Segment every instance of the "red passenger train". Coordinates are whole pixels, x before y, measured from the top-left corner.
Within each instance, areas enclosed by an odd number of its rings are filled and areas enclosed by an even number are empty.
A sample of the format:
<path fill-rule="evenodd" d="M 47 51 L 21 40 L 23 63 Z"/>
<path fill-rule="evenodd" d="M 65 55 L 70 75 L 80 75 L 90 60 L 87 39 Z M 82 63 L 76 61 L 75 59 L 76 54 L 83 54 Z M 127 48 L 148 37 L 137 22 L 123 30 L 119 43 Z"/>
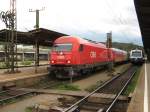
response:
<path fill-rule="evenodd" d="M 77 37 L 69 36 L 64 36 L 55 40 L 53 48 L 50 55 L 50 64 L 49 71 L 51 75 L 55 75 L 58 78 L 67 78 L 76 76 L 80 74 L 85 74 L 90 71 L 92 71 L 101 67 L 107 65 L 111 62 L 113 63 L 125 61 L 127 60 L 127 52 L 118 49 L 112 48 L 108 49 L 104 44 L 91 41 Z"/>

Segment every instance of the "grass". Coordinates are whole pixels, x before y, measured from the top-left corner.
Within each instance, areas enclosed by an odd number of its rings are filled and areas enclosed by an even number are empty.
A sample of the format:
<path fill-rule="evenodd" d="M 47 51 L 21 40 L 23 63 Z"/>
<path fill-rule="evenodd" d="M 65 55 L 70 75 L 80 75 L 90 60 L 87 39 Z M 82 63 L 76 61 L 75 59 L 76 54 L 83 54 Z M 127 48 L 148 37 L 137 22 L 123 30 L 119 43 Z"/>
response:
<path fill-rule="evenodd" d="M 34 112 L 32 110 L 34 109 L 31 107 L 27 107 L 25 110 L 25 112 Z"/>
<path fill-rule="evenodd" d="M 137 84 L 140 73 L 141 69 L 141 67 L 139 67 L 136 73 L 132 79 L 131 80 L 131 81 L 123 93 L 123 95 L 127 95 L 127 96 L 131 93 L 133 93 Z"/>
<path fill-rule="evenodd" d="M 80 90 L 78 86 L 70 84 L 64 83 L 60 83 L 60 84 L 54 87 L 54 89 L 65 90 L 79 91 Z"/>
<path fill-rule="evenodd" d="M 5 63 L 4 62 L 0 62 L 0 68 L 6 68 L 7 67 Z"/>
<path fill-rule="evenodd" d="M 23 65 L 27 65 L 25 66 L 29 65 L 32 65 L 32 61 L 24 61 L 20 63 Z"/>
<path fill-rule="evenodd" d="M 95 85 L 93 85 L 86 89 L 84 90 L 91 92 L 93 91 L 100 86 L 103 82 L 104 81 L 97 81 Z"/>

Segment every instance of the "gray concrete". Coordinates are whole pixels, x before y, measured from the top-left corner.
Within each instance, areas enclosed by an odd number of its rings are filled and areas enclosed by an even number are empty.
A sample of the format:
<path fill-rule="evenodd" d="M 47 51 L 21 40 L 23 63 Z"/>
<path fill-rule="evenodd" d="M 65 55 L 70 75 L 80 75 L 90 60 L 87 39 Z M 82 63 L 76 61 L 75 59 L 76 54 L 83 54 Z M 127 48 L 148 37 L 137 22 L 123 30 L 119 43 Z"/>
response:
<path fill-rule="evenodd" d="M 147 70 L 147 77 L 148 89 L 148 112 L 150 112 L 150 63 L 148 63 L 146 64 Z"/>

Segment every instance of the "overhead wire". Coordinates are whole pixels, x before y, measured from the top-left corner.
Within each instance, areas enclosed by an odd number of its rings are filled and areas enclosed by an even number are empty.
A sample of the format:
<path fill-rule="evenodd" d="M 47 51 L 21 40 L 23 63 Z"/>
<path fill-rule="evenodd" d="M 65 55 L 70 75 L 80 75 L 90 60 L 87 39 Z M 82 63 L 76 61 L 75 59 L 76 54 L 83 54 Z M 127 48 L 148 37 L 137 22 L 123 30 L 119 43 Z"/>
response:
<path fill-rule="evenodd" d="M 119 24 L 123 26 L 128 25 L 129 25 L 129 22 L 125 19 L 124 18 L 121 14 L 120 11 L 117 11 L 118 14 L 116 14 L 116 10 L 115 12 L 114 10 L 110 4 L 108 0 L 105 0 L 106 5 L 109 9 L 109 11 L 111 15 L 111 17 L 112 15 L 114 19 L 112 20 L 117 24 Z M 127 29 L 126 32 L 128 32 L 128 33 L 127 35 L 124 31 L 120 30 L 122 32 L 120 32 L 123 37 L 128 37 L 128 40 L 129 38 L 131 42 L 133 42 L 129 36 L 129 33 Z M 118 12 L 119 12 L 120 13 L 118 13 Z M 119 16 L 118 17 L 118 15 L 119 15 Z"/>

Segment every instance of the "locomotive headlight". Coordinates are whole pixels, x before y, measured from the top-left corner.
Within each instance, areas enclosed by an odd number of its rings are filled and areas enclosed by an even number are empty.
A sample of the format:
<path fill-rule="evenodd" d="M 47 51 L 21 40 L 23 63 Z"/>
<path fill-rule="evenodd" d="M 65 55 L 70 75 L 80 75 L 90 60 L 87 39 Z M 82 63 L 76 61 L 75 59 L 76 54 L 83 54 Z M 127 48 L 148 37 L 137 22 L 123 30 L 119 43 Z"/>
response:
<path fill-rule="evenodd" d="M 63 55 L 63 52 L 60 52 L 60 55 Z"/>
<path fill-rule="evenodd" d="M 51 63 L 54 63 L 54 60 L 51 60 Z"/>
<path fill-rule="evenodd" d="M 69 60 L 66 62 L 69 64 L 72 62 Z"/>

